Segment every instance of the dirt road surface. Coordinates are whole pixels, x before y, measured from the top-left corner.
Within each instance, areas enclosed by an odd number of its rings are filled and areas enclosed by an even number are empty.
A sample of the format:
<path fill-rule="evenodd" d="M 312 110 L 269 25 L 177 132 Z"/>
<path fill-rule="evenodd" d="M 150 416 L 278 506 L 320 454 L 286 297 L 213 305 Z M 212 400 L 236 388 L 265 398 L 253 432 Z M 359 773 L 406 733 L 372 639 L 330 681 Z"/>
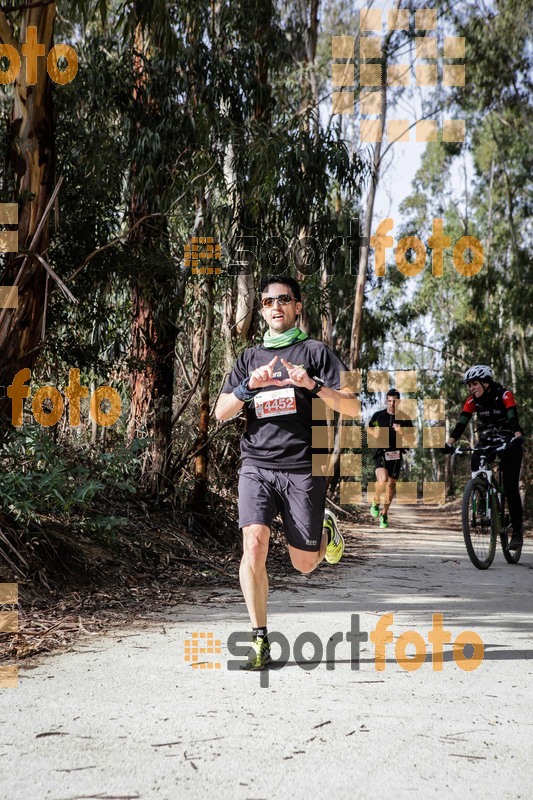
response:
<path fill-rule="evenodd" d="M 21 663 L 18 689 L 0 689 L 0 785 L 4 800 L 31 800 L 219 798 L 233 800 L 346 797 L 373 798 L 436 797 L 503 798 L 531 798 L 533 789 L 533 541 L 527 540 L 519 566 L 507 565 L 499 549 L 493 566 L 484 573 L 473 568 L 466 554 L 457 516 L 446 509 L 395 506 L 387 532 L 370 523 L 355 540 L 347 524 L 348 557 L 336 566 L 323 565 L 310 577 L 295 575 L 270 596 L 269 631 L 282 633 L 291 649 L 287 664 L 259 675 L 229 669 L 228 636 L 250 628 L 239 589 L 198 594 L 199 603 L 168 610 L 109 633 L 78 638 L 69 651 Z M 484 643 L 484 656 L 478 668 L 467 671 L 454 661 L 453 641 L 464 630 L 473 631 Z M 199 654 L 199 661 L 220 664 L 220 668 L 196 667 L 185 660 L 185 644 L 196 633 L 210 633 L 221 643 L 220 654 Z M 345 640 L 350 629 L 370 634 L 386 613 L 393 641 L 385 644 L 384 670 L 376 670 L 376 645 L 370 640 L 357 642 Z M 435 614 L 440 614 L 453 642 L 445 644 L 442 671 L 435 670 L 428 636 Z M 428 652 L 411 672 L 396 663 L 405 632 Z M 326 643 L 336 632 L 341 639 L 326 664 Z M 477 651 L 467 644 L 462 665 L 472 666 Z M 295 641 L 303 634 L 307 642 L 295 659 Z M 405 656 L 412 657 L 415 645 L 407 646 Z M 302 658 L 312 661 L 302 669 Z"/>

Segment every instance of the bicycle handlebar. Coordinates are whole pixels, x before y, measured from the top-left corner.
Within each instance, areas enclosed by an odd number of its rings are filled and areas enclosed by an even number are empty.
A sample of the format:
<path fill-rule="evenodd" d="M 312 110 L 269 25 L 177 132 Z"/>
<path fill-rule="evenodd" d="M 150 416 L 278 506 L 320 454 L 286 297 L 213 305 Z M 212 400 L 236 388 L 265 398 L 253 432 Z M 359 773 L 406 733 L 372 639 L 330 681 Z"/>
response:
<path fill-rule="evenodd" d="M 515 445 L 519 440 L 520 444 L 523 440 L 523 437 L 513 437 L 509 440 L 505 441 L 502 445 L 498 446 L 494 444 L 482 446 L 478 445 L 473 448 L 472 447 L 456 448 L 453 455 L 462 455 L 471 452 L 491 451 L 498 452 L 503 451 Z"/>

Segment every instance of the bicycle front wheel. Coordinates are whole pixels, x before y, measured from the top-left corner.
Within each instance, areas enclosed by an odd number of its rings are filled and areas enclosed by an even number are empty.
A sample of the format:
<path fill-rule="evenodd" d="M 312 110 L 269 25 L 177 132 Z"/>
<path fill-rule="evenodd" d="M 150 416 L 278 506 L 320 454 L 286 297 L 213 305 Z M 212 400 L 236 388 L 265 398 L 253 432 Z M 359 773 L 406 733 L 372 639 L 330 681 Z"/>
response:
<path fill-rule="evenodd" d="M 468 554 L 475 567 L 481 570 L 489 568 L 494 559 L 496 547 L 496 533 L 491 522 L 489 488 L 485 480 L 479 476 L 468 481 L 464 492 L 462 510 L 462 522 L 464 539 Z"/>

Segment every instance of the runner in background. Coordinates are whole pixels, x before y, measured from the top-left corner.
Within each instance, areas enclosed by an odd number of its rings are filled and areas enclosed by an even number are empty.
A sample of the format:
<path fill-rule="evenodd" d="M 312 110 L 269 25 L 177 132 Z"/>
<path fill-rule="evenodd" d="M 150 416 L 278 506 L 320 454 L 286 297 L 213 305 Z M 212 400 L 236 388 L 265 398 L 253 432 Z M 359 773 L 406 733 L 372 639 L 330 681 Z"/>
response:
<path fill-rule="evenodd" d="M 386 408 L 376 411 L 371 418 L 368 427 L 368 434 L 376 439 L 380 438 L 380 430 L 387 429 L 388 433 L 387 446 L 376 449 L 375 458 L 375 466 L 376 482 L 374 498 L 370 509 L 371 517 L 380 518 L 380 528 L 389 528 L 388 511 L 396 492 L 396 485 L 400 472 L 405 448 L 398 447 L 396 434 L 403 427 L 414 428 L 410 419 L 396 419 L 397 411 L 401 402 L 399 391 L 393 388 L 387 392 L 386 401 Z M 384 495 L 383 510 L 380 514 L 380 504 L 382 495 Z M 408 445 L 411 445 L 414 439 L 414 432 Z"/>

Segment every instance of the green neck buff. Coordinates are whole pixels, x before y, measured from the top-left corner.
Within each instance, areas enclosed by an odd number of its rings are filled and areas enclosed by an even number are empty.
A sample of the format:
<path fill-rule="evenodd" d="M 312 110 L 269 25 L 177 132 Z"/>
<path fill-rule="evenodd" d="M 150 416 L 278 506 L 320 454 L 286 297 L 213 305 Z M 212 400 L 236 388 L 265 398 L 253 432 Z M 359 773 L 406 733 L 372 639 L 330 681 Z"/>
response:
<path fill-rule="evenodd" d="M 273 336 L 267 331 L 264 336 L 263 343 L 264 347 L 269 348 L 281 348 L 309 338 L 307 333 L 302 332 L 298 327 L 294 327 L 280 334 Z"/>

